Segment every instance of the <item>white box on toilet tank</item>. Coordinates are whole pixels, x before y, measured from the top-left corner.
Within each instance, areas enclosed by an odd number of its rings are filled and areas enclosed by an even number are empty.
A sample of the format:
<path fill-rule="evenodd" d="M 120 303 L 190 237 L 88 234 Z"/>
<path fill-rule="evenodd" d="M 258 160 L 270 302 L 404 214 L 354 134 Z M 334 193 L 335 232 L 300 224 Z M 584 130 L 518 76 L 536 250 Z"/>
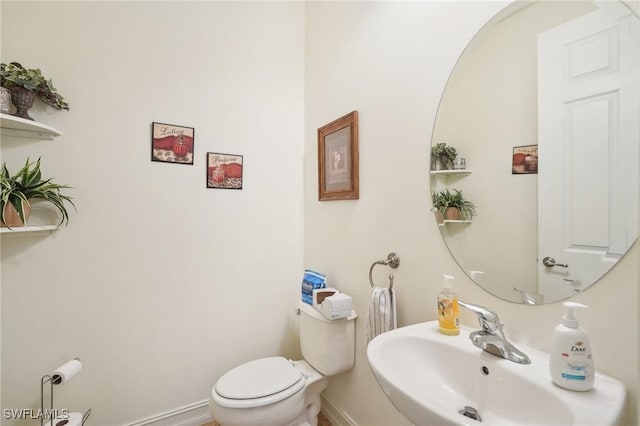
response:
<path fill-rule="evenodd" d="M 352 298 L 334 288 L 326 288 L 322 289 L 313 289 L 313 302 L 312 306 L 330 320 L 336 320 L 350 317 L 352 313 Z"/>
<path fill-rule="evenodd" d="M 303 358 L 313 367 L 325 376 L 335 375 L 353 368 L 355 360 L 355 320 L 357 316 L 353 310 L 348 318 L 336 320 L 329 320 L 308 304 L 299 301 L 299 307 L 301 312 L 300 319 L 300 342 Z"/>

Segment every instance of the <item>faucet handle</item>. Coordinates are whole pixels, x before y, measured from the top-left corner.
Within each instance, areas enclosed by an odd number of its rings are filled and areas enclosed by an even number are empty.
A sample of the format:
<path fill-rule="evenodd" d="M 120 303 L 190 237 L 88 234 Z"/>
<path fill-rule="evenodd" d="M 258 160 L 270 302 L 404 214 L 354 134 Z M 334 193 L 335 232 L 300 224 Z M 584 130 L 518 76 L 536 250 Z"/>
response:
<path fill-rule="evenodd" d="M 492 310 L 484 306 L 472 304 L 458 300 L 458 304 L 474 312 L 477 316 L 483 331 L 493 332 L 501 330 L 502 326 L 498 314 Z"/>

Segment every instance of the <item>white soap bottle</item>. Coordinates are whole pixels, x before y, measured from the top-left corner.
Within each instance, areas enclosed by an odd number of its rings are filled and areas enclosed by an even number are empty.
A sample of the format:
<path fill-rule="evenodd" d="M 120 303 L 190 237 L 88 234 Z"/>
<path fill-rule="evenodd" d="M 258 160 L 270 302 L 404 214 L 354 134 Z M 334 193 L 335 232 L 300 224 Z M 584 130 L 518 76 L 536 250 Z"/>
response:
<path fill-rule="evenodd" d="M 594 363 L 589 338 L 586 332 L 581 328 L 573 313 L 573 308 L 587 308 L 587 306 L 576 302 L 563 302 L 566 312 L 562 319 L 562 323 L 557 326 L 554 331 L 550 359 L 550 372 L 553 382 L 564 388 L 576 391 L 587 391 L 592 389 L 594 385 Z"/>

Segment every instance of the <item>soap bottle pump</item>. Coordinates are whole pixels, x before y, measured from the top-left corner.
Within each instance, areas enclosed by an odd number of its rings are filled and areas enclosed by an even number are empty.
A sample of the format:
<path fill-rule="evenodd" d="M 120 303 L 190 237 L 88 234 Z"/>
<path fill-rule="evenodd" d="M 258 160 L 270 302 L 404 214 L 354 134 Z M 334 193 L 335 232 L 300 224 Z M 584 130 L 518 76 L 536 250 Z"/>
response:
<path fill-rule="evenodd" d="M 592 389 L 594 385 L 595 373 L 591 347 L 587 333 L 581 328 L 573 312 L 574 308 L 587 308 L 588 306 L 574 302 L 563 302 L 566 312 L 562 318 L 562 323 L 557 326 L 554 331 L 550 360 L 550 372 L 553 382 L 564 388 L 576 391 L 587 391 Z"/>
<path fill-rule="evenodd" d="M 459 322 L 459 311 L 458 298 L 451 283 L 455 277 L 445 274 L 443 276 L 445 281 L 443 287 L 438 295 L 437 304 L 438 309 L 439 329 L 440 332 L 446 335 L 459 335 L 460 331 Z"/>

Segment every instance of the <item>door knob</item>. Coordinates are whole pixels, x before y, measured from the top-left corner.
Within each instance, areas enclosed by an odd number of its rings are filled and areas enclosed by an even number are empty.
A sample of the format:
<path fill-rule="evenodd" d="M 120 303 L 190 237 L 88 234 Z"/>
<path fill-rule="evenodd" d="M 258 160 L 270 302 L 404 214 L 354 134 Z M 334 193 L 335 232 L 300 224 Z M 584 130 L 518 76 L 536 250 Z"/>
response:
<path fill-rule="evenodd" d="M 555 259 L 550 257 L 544 257 L 542 263 L 543 261 L 544 266 L 549 267 L 557 266 L 559 267 L 568 268 L 568 264 L 566 264 L 556 263 Z"/>

